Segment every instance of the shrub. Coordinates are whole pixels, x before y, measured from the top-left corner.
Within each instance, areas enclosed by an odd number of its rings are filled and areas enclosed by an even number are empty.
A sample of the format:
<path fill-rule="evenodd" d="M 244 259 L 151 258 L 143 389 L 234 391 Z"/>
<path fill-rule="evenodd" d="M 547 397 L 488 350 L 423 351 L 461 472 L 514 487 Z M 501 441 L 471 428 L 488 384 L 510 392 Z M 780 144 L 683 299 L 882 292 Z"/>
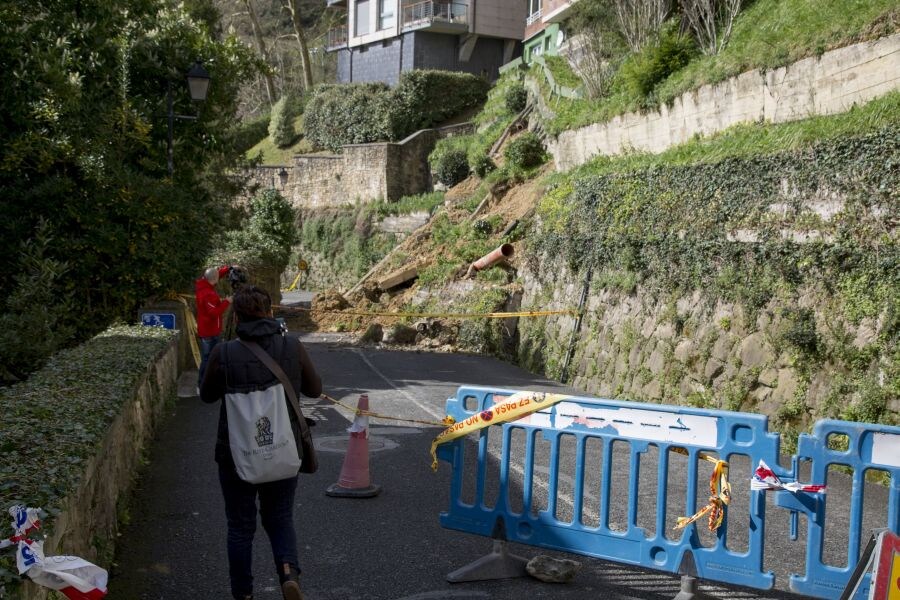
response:
<path fill-rule="evenodd" d="M 496 165 L 487 153 L 475 156 L 470 165 L 472 169 L 478 177 L 483 178 L 489 173 L 496 169 Z"/>
<path fill-rule="evenodd" d="M 224 248 L 213 255 L 214 260 L 207 262 L 236 262 L 248 267 L 266 267 L 281 272 L 287 266 L 292 246 L 299 241 L 295 220 L 295 212 L 286 199 L 275 190 L 269 189 L 258 193 L 250 202 L 250 216 L 242 229 L 230 231 L 226 234 Z"/>
<path fill-rule="evenodd" d="M 68 264 L 51 258 L 49 254 L 54 242 L 47 222 L 41 218 L 35 230 L 33 239 L 23 242 L 19 256 L 19 264 L 13 281 L 14 285 L 0 306 L 0 382 L 7 383 L 22 379 L 30 372 L 40 367 L 49 356 L 73 337 L 74 329 L 65 323 L 65 318 L 73 309 L 72 302 L 73 288 L 65 289 L 69 268 Z"/>
<path fill-rule="evenodd" d="M 232 143 L 239 152 L 244 153 L 265 138 L 268 134 L 268 130 L 271 118 L 270 113 L 266 113 L 242 122 L 238 124 L 232 129 L 231 134 Z"/>
<path fill-rule="evenodd" d="M 524 86 L 520 83 L 516 83 L 508 88 L 504 96 L 504 101 L 506 109 L 513 113 L 518 113 L 525 109 L 527 102 L 527 92 Z"/>
<path fill-rule="evenodd" d="M 398 85 L 392 89 L 381 83 L 327 85 L 317 87 L 306 108 L 304 128 L 306 135 L 316 146 L 335 150 L 346 144 L 401 139 L 420 129 L 430 127 L 484 102 L 487 96 L 488 84 L 480 78 L 469 74 L 439 71 L 410 71 L 402 74 Z"/>
<path fill-rule="evenodd" d="M 283 148 L 290 146 L 293 142 L 297 134 L 294 128 L 295 108 L 296 103 L 289 94 L 284 94 L 273 107 L 269 127 L 269 134 L 272 140 L 278 147 Z"/>
<path fill-rule="evenodd" d="M 657 85 L 689 63 L 697 53 L 696 46 L 692 38 L 680 35 L 676 27 L 672 25 L 664 29 L 657 43 L 646 46 L 641 52 L 634 55 L 623 63 L 619 74 L 621 83 L 633 94 L 646 99 Z"/>
<path fill-rule="evenodd" d="M 537 166 L 543 163 L 546 159 L 546 154 L 540 138 L 535 134 L 531 132 L 526 132 L 510 142 L 503 153 L 508 165 L 514 168 L 521 169 L 525 169 Z"/>
<path fill-rule="evenodd" d="M 432 163 L 436 178 L 442 183 L 450 187 L 455 185 L 467 177 L 469 172 L 469 167 L 466 152 L 460 149 L 449 149 L 438 157 L 436 161 Z"/>

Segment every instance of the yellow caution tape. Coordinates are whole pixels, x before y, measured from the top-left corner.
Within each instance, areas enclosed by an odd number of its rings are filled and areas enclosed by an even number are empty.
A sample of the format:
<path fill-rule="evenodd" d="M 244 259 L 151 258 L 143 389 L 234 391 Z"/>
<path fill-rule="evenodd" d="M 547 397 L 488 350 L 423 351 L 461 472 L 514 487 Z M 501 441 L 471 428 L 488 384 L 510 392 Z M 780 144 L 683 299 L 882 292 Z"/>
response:
<path fill-rule="evenodd" d="M 197 339 L 197 324 L 194 316 L 186 300 L 193 297 L 183 294 L 173 294 L 170 299 L 178 301 L 184 305 L 184 310 L 186 329 L 186 334 L 188 338 L 193 357 L 196 365 L 199 368 L 201 357 Z"/>
<path fill-rule="evenodd" d="M 452 425 L 454 422 L 453 418 L 448 416 L 442 422 L 403 418 L 385 415 L 349 406 L 323 393 L 320 397 L 351 411 L 356 415 L 368 416 L 373 418 L 422 424 L 436 426 L 443 426 Z"/>
<path fill-rule="evenodd" d="M 725 508 L 730 502 L 731 488 L 728 478 L 729 465 L 727 461 L 720 460 L 704 452 L 699 452 L 697 457 L 715 464 L 710 480 L 710 495 L 708 503 L 691 517 L 678 517 L 674 530 L 682 529 L 708 514 L 708 529 L 714 533 L 724 522 Z M 685 448 L 673 448 L 674 451 L 684 455 L 690 455 Z"/>
<path fill-rule="evenodd" d="M 431 445 L 432 467 L 433 471 L 437 471 L 438 465 L 436 450 L 438 445 L 445 443 L 492 425 L 516 420 L 541 409 L 555 404 L 571 397 L 567 395 L 535 392 L 517 392 L 503 401 L 495 404 L 489 408 L 452 425 L 439 434 L 433 441 Z"/>
<path fill-rule="evenodd" d="M 579 311 L 571 309 L 552 311 L 528 311 L 506 312 L 474 313 L 436 313 L 414 312 L 390 312 L 368 311 L 337 310 L 308 308 L 276 305 L 272 308 L 307 312 L 337 314 L 352 316 L 374 316 L 397 317 L 430 318 L 454 318 L 458 319 L 471 318 L 495 318 L 528 317 L 559 315 L 577 315 Z"/>

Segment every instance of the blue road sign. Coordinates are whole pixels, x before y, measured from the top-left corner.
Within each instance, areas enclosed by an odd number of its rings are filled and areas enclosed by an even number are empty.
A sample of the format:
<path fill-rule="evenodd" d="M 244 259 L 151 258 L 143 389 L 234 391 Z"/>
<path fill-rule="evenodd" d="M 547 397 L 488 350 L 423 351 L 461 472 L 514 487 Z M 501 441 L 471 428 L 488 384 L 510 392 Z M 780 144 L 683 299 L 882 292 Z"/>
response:
<path fill-rule="evenodd" d="M 141 316 L 141 324 L 147 326 L 162 327 L 166 329 L 174 330 L 176 327 L 176 318 L 174 313 L 143 313 Z"/>

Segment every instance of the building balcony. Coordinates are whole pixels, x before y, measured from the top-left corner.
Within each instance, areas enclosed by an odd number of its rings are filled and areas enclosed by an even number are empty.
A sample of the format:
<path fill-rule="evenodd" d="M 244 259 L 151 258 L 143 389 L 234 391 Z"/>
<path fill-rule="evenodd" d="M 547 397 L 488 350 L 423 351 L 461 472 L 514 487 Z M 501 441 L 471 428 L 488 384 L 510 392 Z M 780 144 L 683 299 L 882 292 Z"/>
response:
<path fill-rule="evenodd" d="M 540 22 L 542 17 L 542 9 L 538 9 L 538 10 L 527 17 L 526 22 L 526 27 L 531 25 L 537 22 Z"/>
<path fill-rule="evenodd" d="M 542 12 L 542 23 L 559 23 L 566 19 L 569 15 L 573 6 L 577 0 L 550 0 Z"/>
<path fill-rule="evenodd" d="M 419 30 L 427 30 L 442 33 L 458 34 L 468 31 L 468 5 L 461 3 L 436 2 L 428 0 L 422 2 L 406 4 L 402 7 L 401 26 L 402 31 Z"/>
<path fill-rule="evenodd" d="M 326 39 L 326 51 L 331 51 L 346 48 L 348 44 L 348 26 L 346 25 L 333 28 L 327 32 Z"/>

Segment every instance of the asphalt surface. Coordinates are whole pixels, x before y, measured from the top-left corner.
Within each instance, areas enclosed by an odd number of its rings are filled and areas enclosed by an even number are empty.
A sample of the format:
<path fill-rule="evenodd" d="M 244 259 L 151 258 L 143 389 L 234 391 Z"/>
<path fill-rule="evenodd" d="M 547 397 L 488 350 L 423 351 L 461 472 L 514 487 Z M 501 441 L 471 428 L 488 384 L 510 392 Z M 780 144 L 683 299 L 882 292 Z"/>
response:
<path fill-rule="evenodd" d="M 445 575 L 490 552 L 490 539 L 440 528 L 439 515 L 448 503 L 450 468 L 442 462 L 437 474 L 430 470 L 429 446 L 440 427 L 373 421 L 370 430 L 370 463 L 373 482 L 383 486 L 383 492 L 372 500 L 326 498 L 324 490 L 338 479 L 352 413 L 322 400 L 304 400 L 304 412 L 319 422 L 313 431 L 320 454 L 320 470 L 314 475 L 300 475 L 295 518 L 303 573 L 302 584 L 307 600 L 335 600 L 522 599 L 639 598 L 649 600 L 671 599 L 680 591 L 677 577 L 590 558 L 511 544 L 510 550 L 527 558 L 542 554 L 577 559 L 584 565 L 572 584 L 550 584 L 527 578 L 449 585 Z M 161 425 L 128 510 L 129 524 L 123 529 L 109 586 L 109 599 L 230 599 L 225 548 L 225 517 L 212 453 L 219 405 L 204 405 L 196 397 L 180 398 Z M 461 385 L 487 385 L 517 389 L 576 392 L 495 359 L 471 355 L 404 352 L 346 346 L 339 335 L 319 334 L 302 337 L 323 379 L 326 394 L 354 406 L 360 393 L 368 393 L 372 411 L 415 419 L 436 420 L 444 415 L 444 402 Z M 805 547 L 802 518 L 800 539 L 788 541 L 786 511 L 771 511 L 767 531 L 767 565 L 779 576 L 778 586 L 787 586 L 787 572 L 802 572 Z M 255 599 L 280 599 L 265 533 L 259 527 L 254 548 Z M 784 593 L 705 585 L 702 590 L 713 596 L 735 598 L 780 598 Z M 839 474 L 829 481 L 829 508 L 840 514 L 849 496 L 849 487 Z M 840 525 L 832 536 L 826 530 L 826 556 L 846 557 L 846 543 L 840 539 Z M 638 501 L 640 514 L 652 515 L 654 507 L 646 504 L 655 473 L 643 466 L 641 477 L 651 477 Z M 887 497 L 875 491 L 866 500 L 876 514 L 886 507 Z M 732 464 L 732 482 L 747 481 L 750 465 Z M 624 518 L 623 508 L 611 512 L 611 522 Z M 581 517 L 588 523 L 594 517 L 588 509 Z M 741 507 L 740 494 L 735 494 L 736 509 Z M 733 543 L 740 545 L 741 534 L 736 532 Z"/>

